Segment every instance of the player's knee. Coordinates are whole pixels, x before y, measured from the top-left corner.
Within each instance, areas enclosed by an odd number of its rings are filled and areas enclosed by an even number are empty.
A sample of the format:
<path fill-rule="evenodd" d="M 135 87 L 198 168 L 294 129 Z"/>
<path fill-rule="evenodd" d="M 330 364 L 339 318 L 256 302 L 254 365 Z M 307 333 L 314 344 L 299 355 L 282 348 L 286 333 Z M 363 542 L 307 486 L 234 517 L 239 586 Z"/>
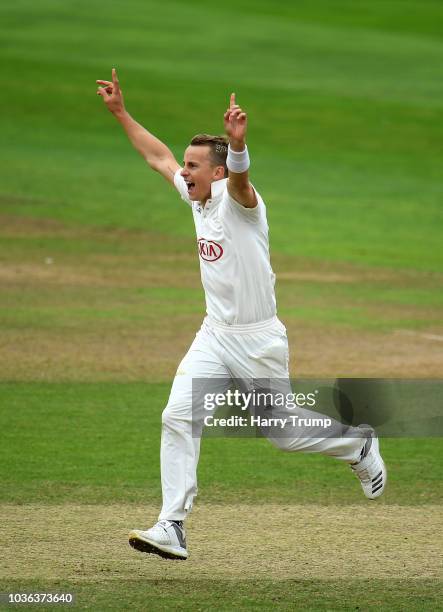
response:
<path fill-rule="evenodd" d="M 292 448 L 292 439 L 288 437 L 267 437 L 268 441 L 275 447 L 280 450 L 286 452 L 291 452 Z"/>
<path fill-rule="evenodd" d="M 184 423 L 191 422 L 191 418 L 190 409 L 186 406 L 182 404 L 168 403 L 162 414 L 162 427 L 171 430 L 175 430 L 182 429 Z"/>
<path fill-rule="evenodd" d="M 178 421 L 177 417 L 173 410 L 172 411 L 168 404 L 168 406 L 163 410 L 162 417 L 162 424 L 163 428 L 170 429 L 175 429 L 176 426 Z"/>

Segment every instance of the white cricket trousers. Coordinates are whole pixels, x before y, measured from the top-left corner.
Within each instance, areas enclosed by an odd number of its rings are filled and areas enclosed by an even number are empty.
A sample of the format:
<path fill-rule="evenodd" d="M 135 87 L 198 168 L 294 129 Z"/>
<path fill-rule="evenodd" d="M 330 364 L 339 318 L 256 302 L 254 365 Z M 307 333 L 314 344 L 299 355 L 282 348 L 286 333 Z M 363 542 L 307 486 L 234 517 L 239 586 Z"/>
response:
<path fill-rule="evenodd" d="M 204 416 L 208 414 L 203 405 L 193 406 L 193 379 L 211 379 L 211 391 L 223 393 L 227 390 L 231 378 L 246 380 L 271 378 L 289 381 L 288 363 L 289 357 L 286 329 L 277 317 L 260 323 L 245 325 L 223 325 L 206 317 L 190 348 L 178 367 L 167 405 L 162 416 L 161 459 L 161 472 L 163 504 L 159 519 L 183 520 L 191 509 L 194 497 L 197 493 L 197 470 L 200 448 L 200 437 L 195 435 L 195 431 L 203 427 Z M 339 437 L 326 437 L 323 427 L 314 428 L 311 435 L 293 436 L 267 436 L 271 443 L 285 451 L 317 452 L 350 462 L 358 460 L 364 441 L 357 428 L 349 428 L 346 435 Z M 297 407 L 295 412 L 300 418 L 325 417 L 318 413 Z M 342 430 L 341 424 L 335 423 Z"/>

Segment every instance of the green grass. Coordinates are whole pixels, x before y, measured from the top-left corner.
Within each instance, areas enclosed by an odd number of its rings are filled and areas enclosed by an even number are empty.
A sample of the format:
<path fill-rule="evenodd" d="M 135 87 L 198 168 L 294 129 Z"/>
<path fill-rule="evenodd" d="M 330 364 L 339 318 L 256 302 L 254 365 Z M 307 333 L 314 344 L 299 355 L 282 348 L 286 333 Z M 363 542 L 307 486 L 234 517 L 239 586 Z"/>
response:
<path fill-rule="evenodd" d="M 281 2 L 274 6 L 245 0 L 235 3 L 235 16 L 225 7 L 174 2 L 162 3 L 131 0 L 124 5 L 110 3 L 103 12 L 99 1 L 59 3 L 46 0 L 36 5 L 27 1 L 2 3 L 1 12 L 6 107 L 2 128 L 3 147 L 1 200 L 4 210 L 89 224 L 145 228 L 170 234 L 190 235 L 193 231 L 189 211 L 162 182 L 145 168 L 95 94 L 95 79 L 107 77 L 112 65 L 118 66 L 129 110 L 170 145 L 179 159 L 190 136 L 199 131 L 220 131 L 222 114 L 229 92 L 234 89 L 250 114 L 250 145 L 253 163 L 252 176 L 268 204 L 273 250 L 320 259 L 358 262 L 372 265 L 440 271 L 442 265 L 441 160 L 443 87 L 438 69 L 443 60 L 443 47 L 436 24 L 443 15 L 439 2 L 358 2 L 317 2 Z M 118 36 L 108 36 L 103 46 L 103 32 L 118 32 Z"/>
<path fill-rule="evenodd" d="M 144 383 L 124 384 L 83 384 L 3 383 L 0 388 L 2 443 L 0 455 L 2 489 L 1 500 L 21 503 L 74 501 L 87 503 L 160 501 L 159 454 L 161 413 L 167 401 L 169 385 Z M 264 439 L 232 438 L 204 438 L 199 469 L 201 502 L 234 503 L 240 499 L 257 504 L 267 499 L 284 503 L 315 503 L 326 504 L 365 503 L 358 482 L 343 466 L 327 457 L 279 452 Z M 384 454 L 390 467 L 390 487 L 380 503 L 413 504 L 439 503 L 442 494 L 440 480 L 442 443 L 440 438 L 416 439 L 396 439 L 382 440 Z M 26 447 L 26 461 L 22 459 Z"/>
<path fill-rule="evenodd" d="M 262 580 L 240 580 L 233 582 L 216 580 L 154 580 L 145 579 L 132 581 L 128 587 L 117 580 L 105 580 L 99 583 L 82 581 L 76 584 L 59 581 L 46 582 L 28 581 L 0 581 L 2 591 L 35 593 L 40 592 L 75 593 L 75 604 L 78 609 L 146 610 L 168 610 L 172 609 L 200 611 L 214 609 L 228 612 L 234 608 L 245 610 L 342 610 L 351 612 L 357 610 L 388 610 L 393 612 L 437 610 L 442 593 L 436 581 L 384 580 L 351 580 L 347 581 L 321 580 L 287 580 L 278 582 Z M 54 607 L 39 606 L 39 610 L 50 610 Z M 122 598 L 122 587 L 128 588 L 126 593 Z"/>
<path fill-rule="evenodd" d="M 0 259 L 8 265 L 29 264 L 44 272 L 73 270 L 80 273 L 93 269 L 97 275 L 110 278 L 116 269 L 120 268 L 120 279 L 113 278 L 109 286 L 78 285 L 67 277 L 54 295 L 54 285 L 36 281 L 30 284 L 12 283 L 3 287 L 0 305 L 0 322 L 9 329 L 75 329 L 87 332 L 90 328 L 108 330 L 116 326 L 134 328 L 141 325 L 148 329 L 160 316 L 171 324 L 175 315 L 196 315 L 203 312 L 203 291 L 198 285 L 198 264 L 194 257 L 194 238 L 174 240 L 169 236 L 162 241 L 151 239 L 151 235 L 120 238 L 112 234 L 97 238 L 85 236 L 52 236 L 47 232 L 41 236 L 7 236 L 0 242 Z M 385 279 L 358 279 L 359 272 L 370 275 L 370 268 L 352 270 L 350 281 L 338 282 L 325 278 L 317 280 L 286 280 L 277 276 L 277 295 L 280 315 L 285 320 L 295 319 L 299 323 L 330 325 L 372 331 L 392 332 L 398 329 L 421 330 L 442 325 L 441 307 L 443 298 L 439 276 L 430 274 L 412 275 L 409 270 L 401 274 L 392 273 Z M 282 265 L 288 271 L 303 271 L 307 259 Z M 143 275 L 153 272 L 157 279 L 146 286 Z M 48 256 L 54 262 L 50 265 L 46 263 Z"/>
<path fill-rule="evenodd" d="M 250 116 L 251 177 L 267 203 L 272 253 L 285 272 L 330 269 L 352 276 L 351 281 L 283 279 L 277 285 L 281 316 L 303 326 L 391 333 L 397 330 L 438 330 L 441 326 L 443 245 L 442 200 L 443 80 L 442 3 L 436 0 L 339 0 L 297 1 L 227 0 L 219 6 L 199 0 L 103 2 L 96 0 L 5 0 L 0 7 L 0 43 L 2 83 L 0 212 L 26 221 L 31 217 L 63 221 L 67 235 L 50 232 L 1 235 L 0 262 L 8 270 L 28 266 L 34 272 L 1 283 L 0 322 L 9 351 L 15 351 L 23 337 L 27 350 L 44 351 L 42 337 L 89 349 L 99 334 L 121 333 L 123 352 L 126 335 L 137 330 L 170 330 L 161 338 L 168 342 L 203 313 L 191 215 L 175 193 L 140 160 L 95 93 L 95 78 L 108 78 L 112 66 L 117 66 L 129 112 L 171 146 L 179 162 L 189 138 L 199 131 L 219 132 L 229 93 L 234 90 Z M 124 384 L 115 382 L 82 384 L 75 381 L 86 366 L 79 362 L 60 383 L 0 383 L 0 501 L 24 504 L 160 502 L 159 457 L 160 418 L 170 387 L 147 380 Z M 82 580 L 73 583 L 2 580 L 0 590 L 75 590 L 80 609 L 185 609 L 438 610 L 440 584 L 429 580 L 280 581 L 152 580 L 126 582 L 105 577 L 101 582 Z M 271 501 L 300 504 L 365 504 L 358 482 L 342 465 L 322 456 L 281 454 L 263 439 L 206 438 L 199 468 L 199 504 Z M 441 438 L 382 439 L 384 453 L 390 470 L 390 485 L 380 504 L 421 505 L 441 503 Z M 55 272 L 67 275 L 59 284 L 45 276 L 50 256 Z M 71 272 L 89 278 L 90 284 L 68 278 Z M 48 377 L 58 355 L 46 354 L 48 364 Z M 110 282 L 94 283 L 85 269 Z M 131 229 L 124 239 L 108 229 Z"/>

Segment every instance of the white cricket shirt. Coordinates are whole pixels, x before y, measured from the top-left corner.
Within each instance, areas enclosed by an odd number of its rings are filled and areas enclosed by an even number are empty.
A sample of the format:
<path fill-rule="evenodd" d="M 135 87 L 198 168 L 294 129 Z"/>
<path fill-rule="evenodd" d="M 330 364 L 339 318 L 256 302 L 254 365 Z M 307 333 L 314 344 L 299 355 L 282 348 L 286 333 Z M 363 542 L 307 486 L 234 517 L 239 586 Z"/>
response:
<path fill-rule="evenodd" d="M 211 183 L 211 197 L 203 207 L 200 201 L 190 201 L 185 181 L 178 169 L 174 177 L 174 183 L 183 200 L 191 206 L 196 230 L 202 283 L 205 291 L 206 307 L 208 316 L 216 321 L 229 325 L 256 323 L 270 319 L 276 315 L 275 284 L 275 276 L 270 265 L 268 230 L 265 205 L 260 195 L 256 192 L 258 203 L 255 208 L 246 208 L 235 201 L 229 194 L 227 188 L 227 178 Z"/>

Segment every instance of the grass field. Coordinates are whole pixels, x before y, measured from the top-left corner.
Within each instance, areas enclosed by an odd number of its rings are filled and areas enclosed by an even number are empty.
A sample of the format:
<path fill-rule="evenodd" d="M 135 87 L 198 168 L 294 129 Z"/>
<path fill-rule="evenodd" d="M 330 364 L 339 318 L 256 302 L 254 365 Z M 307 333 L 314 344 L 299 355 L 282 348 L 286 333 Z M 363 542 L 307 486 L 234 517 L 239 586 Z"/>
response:
<path fill-rule="evenodd" d="M 442 4 L 431 0 L 277 2 L 229 0 L 218 6 L 195 0 L 186 3 L 131 0 L 126 2 L 5 0 L 0 7 L 2 79 L 0 218 L 0 464 L 1 548 L 0 591 L 71 591 L 81 609 L 433 610 L 441 606 L 441 437 L 381 441 L 391 477 L 386 494 L 376 503 L 368 503 L 347 467 L 322 456 L 280 454 L 262 439 L 204 439 L 199 470 L 200 493 L 189 521 L 190 559 L 182 565 L 140 555 L 127 546 L 127 530 L 154 522 L 160 503 L 159 462 L 160 417 L 174 372 L 205 315 L 190 211 L 136 155 L 94 91 L 96 78 L 108 78 L 112 65 L 118 69 L 129 112 L 169 144 L 180 161 L 187 141 L 198 131 L 220 132 L 228 95 L 233 90 L 250 115 L 251 176 L 267 205 L 280 315 L 287 327 L 291 346 L 291 374 L 297 377 L 354 377 L 441 378 L 443 339 L 442 159 L 443 155 Z"/>

